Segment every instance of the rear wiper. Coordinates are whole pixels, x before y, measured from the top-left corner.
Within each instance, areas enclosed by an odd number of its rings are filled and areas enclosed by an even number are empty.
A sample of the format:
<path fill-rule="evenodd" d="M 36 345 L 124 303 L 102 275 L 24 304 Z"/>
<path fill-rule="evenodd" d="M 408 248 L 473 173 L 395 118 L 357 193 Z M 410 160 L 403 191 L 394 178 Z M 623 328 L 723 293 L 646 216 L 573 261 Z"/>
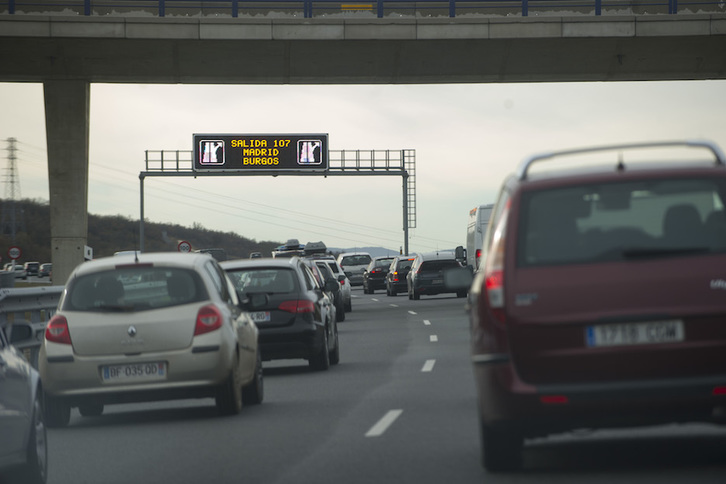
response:
<path fill-rule="evenodd" d="M 136 310 L 136 307 L 132 305 L 101 305 L 94 308 L 102 311 L 113 312 L 131 312 Z"/>
<path fill-rule="evenodd" d="M 621 251 L 622 257 L 628 259 L 665 257 L 683 255 L 706 253 L 711 250 L 707 247 L 692 247 L 670 248 L 652 248 L 643 247 L 639 248 L 634 248 L 624 249 Z"/>

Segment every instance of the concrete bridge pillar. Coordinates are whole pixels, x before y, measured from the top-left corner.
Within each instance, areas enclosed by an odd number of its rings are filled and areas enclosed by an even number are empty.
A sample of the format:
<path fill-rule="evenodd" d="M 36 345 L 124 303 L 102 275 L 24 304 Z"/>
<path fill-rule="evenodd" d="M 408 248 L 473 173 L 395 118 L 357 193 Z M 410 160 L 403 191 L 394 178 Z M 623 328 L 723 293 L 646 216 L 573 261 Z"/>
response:
<path fill-rule="evenodd" d="M 87 243 L 88 221 L 87 203 L 88 199 L 90 93 L 90 83 L 86 81 L 72 80 L 44 81 L 44 93 L 49 180 L 51 255 L 53 266 L 53 285 L 64 285 L 75 266 L 84 261 L 85 247 Z"/>

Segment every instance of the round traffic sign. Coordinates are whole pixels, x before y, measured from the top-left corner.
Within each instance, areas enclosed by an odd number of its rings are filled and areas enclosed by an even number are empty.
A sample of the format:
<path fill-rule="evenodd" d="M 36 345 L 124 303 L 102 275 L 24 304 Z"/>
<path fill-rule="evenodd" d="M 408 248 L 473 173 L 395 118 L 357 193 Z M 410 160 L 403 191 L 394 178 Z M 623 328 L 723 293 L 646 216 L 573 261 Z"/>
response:
<path fill-rule="evenodd" d="M 8 250 L 7 254 L 9 258 L 14 260 L 19 259 L 22 255 L 22 251 L 19 247 L 15 246 L 11 246 Z"/>
<path fill-rule="evenodd" d="M 192 247 L 190 243 L 186 241 L 180 241 L 178 245 L 178 251 L 181 252 L 187 252 L 185 253 L 191 252 Z"/>

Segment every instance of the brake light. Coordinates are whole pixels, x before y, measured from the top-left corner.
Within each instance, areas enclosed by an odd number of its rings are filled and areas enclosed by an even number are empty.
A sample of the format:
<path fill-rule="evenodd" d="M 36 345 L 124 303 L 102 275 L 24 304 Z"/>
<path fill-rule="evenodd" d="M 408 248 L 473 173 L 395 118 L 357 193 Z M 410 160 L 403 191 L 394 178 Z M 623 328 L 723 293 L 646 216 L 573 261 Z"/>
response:
<path fill-rule="evenodd" d="M 725 386 L 722 386 L 718 387 L 714 387 L 713 392 L 712 392 L 714 396 L 726 395 L 726 388 Z"/>
<path fill-rule="evenodd" d="M 564 395 L 544 395 L 540 397 L 540 402 L 544 404 L 556 405 L 567 404 L 569 403 L 569 398 Z"/>
<path fill-rule="evenodd" d="M 51 318 L 46 327 L 45 334 L 45 339 L 55 343 L 68 344 L 72 344 L 68 327 L 67 320 L 64 316 L 56 315 Z"/>
<path fill-rule="evenodd" d="M 493 237 L 490 252 L 485 262 L 485 286 L 488 305 L 495 319 L 504 323 L 506 319 L 505 308 L 504 277 L 505 249 L 505 235 L 510 201 L 508 200 L 501 217 Z"/>
<path fill-rule="evenodd" d="M 197 315 L 194 336 L 200 335 L 214 331 L 222 327 L 223 316 L 217 307 L 213 305 L 208 305 L 201 308 L 200 309 Z"/>
<path fill-rule="evenodd" d="M 481 261 L 480 261 L 482 253 L 482 250 L 480 249 L 476 249 L 475 254 L 475 264 L 476 268 L 479 268 L 480 264 Z"/>
<path fill-rule="evenodd" d="M 315 312 L 315 307 L 313 302 L 309 300 L 289 300 L 281 303 L 278 307 L 279 310 L 288 312 L 296 314 L 299 313 L 311 313 Z"/>

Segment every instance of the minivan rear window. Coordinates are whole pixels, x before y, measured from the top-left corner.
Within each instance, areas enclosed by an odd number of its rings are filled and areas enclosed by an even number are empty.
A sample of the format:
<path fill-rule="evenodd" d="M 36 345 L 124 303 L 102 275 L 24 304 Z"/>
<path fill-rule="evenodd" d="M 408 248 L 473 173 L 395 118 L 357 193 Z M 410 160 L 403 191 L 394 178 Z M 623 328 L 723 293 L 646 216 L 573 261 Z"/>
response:
<path fill-rule="evenodd" d="M 726 251 L 726 216 L 724 210 L 726 194 L 726 182 L 722 179 L 684 179 L 680 178 L 577 186 L 526 192 L 522 194 L 517 245 L 517 263 L 520 267 L 544 265 L 598 262 Z"/>
<path fill-rule="evenodd" d="M 344 256 L 341 261 L 341 265 L 345 266 L 366 265 L 370 263 L 372 259 L 369 255 L 351 255 L 349 256 Z"/>

